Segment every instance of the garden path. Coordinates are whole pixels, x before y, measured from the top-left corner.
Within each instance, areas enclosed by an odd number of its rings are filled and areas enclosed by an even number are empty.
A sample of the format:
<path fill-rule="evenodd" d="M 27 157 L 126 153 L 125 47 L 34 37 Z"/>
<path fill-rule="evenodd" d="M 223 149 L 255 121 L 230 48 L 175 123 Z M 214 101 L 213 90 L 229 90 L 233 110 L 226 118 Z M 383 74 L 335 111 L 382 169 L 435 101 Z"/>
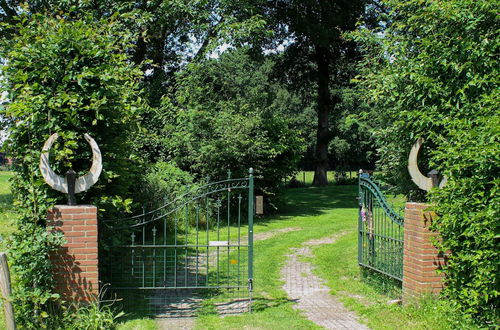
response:
<path fill-rule="evenodd" d="M 281 271 L 281 279 L 285 282 L 283 288 L 291 299 L 298 303 L 293 307 L 304 313 L 307 318 L 318 325 L 328 329 L 355 329 L 363 330 L 370 329 L 359 323 L 357 316 L 352 312 L 348 311 L 341 302 L 336 299 L 329 293 L 330 289 L 324 284 L 325 281 L 314 274 L 312 265 L 308 262 L 302 259 L 313 256 L 311 247 L 326 244 L 332 244 L 346 233 L 337 233 L 337 234 L 319 239 L 315 239 L 304 242 L 300 248 L 291 248 L 292 253 L 288 255 L 285 265 Z M 160 329 L 185 330 L 193 329 L 195 325 L 195 317 L 187 318 L 175 318 L 157 319 L 157 323 Z M 296 226 L 267 232 L 255 235 L 255 240 L 264 240 L 274 237 L 278 234 L 297 230 Z"/>
<path fill-rule="evenodd" d="M 291 248 L 292 253 L 288 255 L 287 261 L 281 271 L 281 278 L 285 283 L 282 288 L 287 292 L 289 297 L 298 303 L 293 307 L 303 312 L 306 317 L 313 322 L 327 329 L 368 329 L 367 327 L 359 323 L 356 315 L 345 308 L 341 302 L 336 299 L 329 293 L 330 289 L 325 285 L 324 280 L 313 274 L 313 269 L 312 264 L 302 259 L 313 256 L 311 247 L 326 244 L 330 244 L 335 243 L 336 239 L 345 234 L 339 233 L 328 237 L 306 241 L 298 248 Z"/>

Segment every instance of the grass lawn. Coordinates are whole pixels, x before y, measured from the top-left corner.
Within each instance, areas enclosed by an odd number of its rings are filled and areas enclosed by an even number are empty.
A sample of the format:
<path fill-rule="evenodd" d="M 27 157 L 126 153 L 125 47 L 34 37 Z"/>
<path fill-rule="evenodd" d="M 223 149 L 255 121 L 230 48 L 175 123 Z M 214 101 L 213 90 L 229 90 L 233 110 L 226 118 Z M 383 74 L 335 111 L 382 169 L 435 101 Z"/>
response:
<path fill-rule="evenodd" d="M 296 180 L 304 185 L 312 185 L 312 184 L 314 177 L 314 171 L 299 171 L 295 176 Z M 328 170 L 327 175 L 328 180 L 330 183 L 335 181 L 335 171 L 329 171 Z M 357 178 L 358 172 L 352 171 L 350 172 L 345 172 L 346 178 L 353 178 L 353 179 Z M 288 177 L 287 182 L 291 179 L 289 178 Z"/>
<path fill-rule="evenodd" d="M 12 172 L 6 171 L 0 171 L 0 238 L 0 251 L 5 251 L 5 240 L 14 230 L 14 226 L 13 222 L 15 217 L 15 213 L 12 204 L 12 196 L 10 190 L 9 180 L 12 176 Z"/>

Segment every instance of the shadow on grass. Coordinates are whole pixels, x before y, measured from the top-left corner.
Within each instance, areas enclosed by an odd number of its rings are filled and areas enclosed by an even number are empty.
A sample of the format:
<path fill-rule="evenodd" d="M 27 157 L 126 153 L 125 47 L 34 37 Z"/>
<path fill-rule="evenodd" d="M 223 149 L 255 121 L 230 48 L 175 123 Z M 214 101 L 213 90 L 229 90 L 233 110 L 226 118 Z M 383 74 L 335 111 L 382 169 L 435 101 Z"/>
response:
<path fill-rule="evenodd" d="M 0 210 L 8 210 L 12 208 L 13 199 L 13 195 L 11 194 L 0 194 Z"/>
<path fill-rule="evenodd" d="M 355 208 L 359 205 L 356 199 L 358 192 L 358 185 L 329 185 L 320 187 L 291 188 L 284 191 L 281 201 L 277 206 L 278 210 L 276 214 L 272 214 L 262 217 L 255 218 L 254 222 L 264 226 L 268 223 L 278 221 L 283 217 L 298 217 L 317 216 L 325 213 L 329 210 L 337 208 Z"/>
<path fill-rule="evenodd" d="M 265 310 L 269 308 L 272 308 L 280 306 L 286 304 L 294 302 L 294 300 L 284 297 L 273 299 L 265 298 L 261 297 L 257 297 L 253 299 L 252 307 L 252 311 L 256 312 L 260 312 Z"/>
<path fill-rule="evenodd" d="M 275 299 L 260 297 L 254 297 L 252 301 L 252 312 L 262 312 L 270 308 L 278 307 L 286 304 L 291 303 L 298 302 L 295 300 L 286 298 L 286 297 L 275 298 Z M 203 307 L 199 309 L 197 316 L 220 315 L 217 310 L 214 304 L 208 301 L 202 303 Z"/>

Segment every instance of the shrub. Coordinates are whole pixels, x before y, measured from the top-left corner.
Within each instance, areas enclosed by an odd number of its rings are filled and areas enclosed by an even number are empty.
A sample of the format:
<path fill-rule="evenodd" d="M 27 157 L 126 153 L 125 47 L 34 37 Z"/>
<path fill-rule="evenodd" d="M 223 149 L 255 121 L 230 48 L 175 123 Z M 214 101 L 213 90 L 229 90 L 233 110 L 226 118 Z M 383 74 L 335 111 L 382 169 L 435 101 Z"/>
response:
<path fill-rule="evenodd" d="M 432 226 L 441 233 L 443 240 L 437 245 L 443 250 L 452 252 L 445 270 L 447 286 L 444 293 L 465 312 L 484 324 L 499 324 L 499 286 L 500 252 L 498 239 L 500 202 L 499 195 L 500 151 L 499 73 L 498 3 L 489 1 L 461 0 L 428 1 L 414 0 L 388 0 L 383 3 L 391 10 L 382 31 L 364 29 L 355 36 L 365 52 L 364 74 L 360 79 L 363 92 L 373 110 L 367 115 L 377 137 L 380 159 L 379 167 L 386 179 L 407 193 L 415 190 L 415 186 L 410 182 L 406 168 L 409 149 L 418 137 L 426 137 L 427 156 L 431 166 L 448 177 L 446 188 L 433 191 L 429 196 L 440 216 Z"/>
<path fill-rule="evenodd" d="M 9 94 L 0 114 L 6 119 L 9 135 L 5 145 L 6 152 L 16 159 L 12 189 L 19 216 L 17 220 L 17 230 L 10 244 L 10 252 L 14 281 L 13 300 L 17 321 L 20 326 L 30 328 L 54 328 L 53 323 L 58 321 L 57 307 L 53 303 L 59 299 L 52 289 L 51 266 L 47 254 L 62 243 L 61 238 L 46 232 L 45 225 L 47 210 L 53 205 L 63 199 L 62 195 L 52 190 L 44 182 L 38 167 L 42 147 L 46 139 L 55 131 L 61 135 L 52 155 L 53 167 L 61 174 L 71 165 L 80 175 L 87 171 L 91 152 L 82 137 L 87 132 L 97 141 L 103 154 L 104 171 L 98 184 L 89 191 L 78 196 L 79 201 L 96 204 L 102 208 L 110 206 L 126 207 L 132 181 L 134 164 L 128 161 L 130 150 L 127 132 L 132 131 L 140 72 L 128 63 L 124 51 L 130 47 L 127 35 L 113 17 L 107 20 L 97 21 L 90 17 L 75 19 L 73 14 L 55 16 L 24 13 L 10 28 L 13 34 L 11 39 L 1 39 L 0 50 L 2 79 L 1 88 Z"/>
<path fill-rule="evenodd" d="M 157 208 L 185 193 L 189 189 L 194 188 L 193 181 L 193 177 L 188 173 L 169 163 L 163 162 L 158 162 L 150 167 L 144 176 L 140 189 L 142 197 L 137 196 L 136 200 L 142 200 L 144 205 L 148 205 L 149 209 Z"/>
<path fill-rule="evenodd" d="M 111 305 L 102 304 L 97 301 L 93 301 L 90 305 L 77 307 L 73 306 L 69 307 L 60 326 L 61 329 L 70 330 L 104 330 L 115 329 L 117 325 L 117 320 L 125 314 L 122 312 L 116 314 Z"/>

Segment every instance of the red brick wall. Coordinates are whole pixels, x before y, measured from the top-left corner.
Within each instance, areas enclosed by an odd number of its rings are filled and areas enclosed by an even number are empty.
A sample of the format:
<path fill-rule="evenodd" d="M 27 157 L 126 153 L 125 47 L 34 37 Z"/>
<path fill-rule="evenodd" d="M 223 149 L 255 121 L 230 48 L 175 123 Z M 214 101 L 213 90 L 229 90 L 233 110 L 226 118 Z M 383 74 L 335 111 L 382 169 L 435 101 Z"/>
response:
<path fill-rule="evenodd" d="M 431 220 L 437 216 L 433 212 L 425 211 L 430 205 L 421 203 L 407 203 L 405 209 L 404 232 L 404 251 L 403 274 L 403 294 L 405 298 L 419 295 L 425 293 L 431 293 L 436 294 L 440 292 L 443 286 L 442 282 L 444 274 L 438 274 L 437 270 L 445 263 L 445 256 L 434 247 L 431 238 L 438 237 L 439 233 L 429 231 Z"/>
<path fill-rule="evenodd" d="M 48 226 L 49 230 L 63 233 L 67 242 L 55 253 L 50 258 L 54 265 L 54 276 L 56 284 L 56 291 L 59 293 L 68 301 L 77 303 L 90 301 L 93 297 L 97 297 L 99 288 L 98 279 L 98 252 L 97 229 L 97 207 L 86 205 L 69 206 L 63 205 L 58 205 L 48 212 Z"/>

